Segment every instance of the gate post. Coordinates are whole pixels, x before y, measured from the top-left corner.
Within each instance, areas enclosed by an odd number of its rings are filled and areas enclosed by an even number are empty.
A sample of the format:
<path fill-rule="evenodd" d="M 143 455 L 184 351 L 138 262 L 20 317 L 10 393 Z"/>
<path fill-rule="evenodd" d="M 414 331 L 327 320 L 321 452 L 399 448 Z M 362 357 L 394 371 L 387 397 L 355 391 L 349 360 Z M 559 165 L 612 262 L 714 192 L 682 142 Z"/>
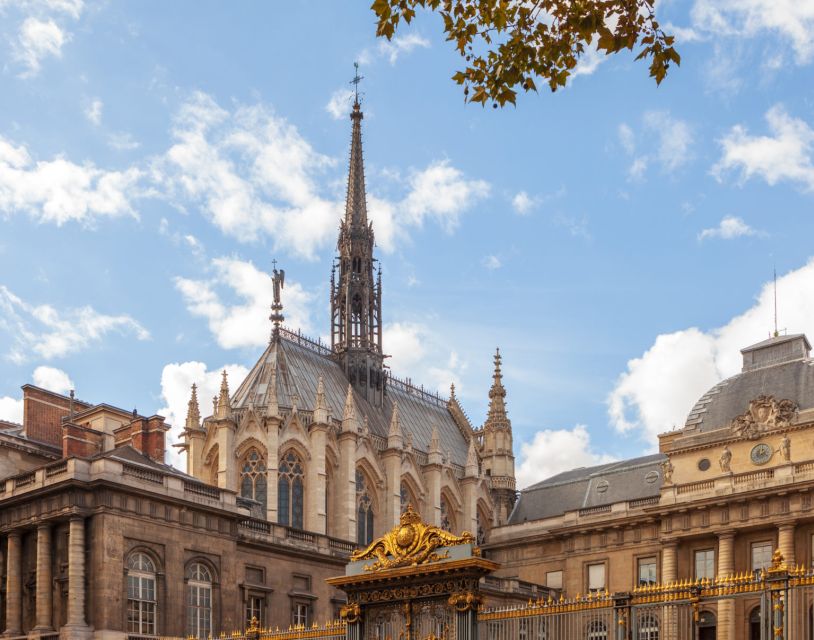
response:
<path fill-rule="evenodd" d="M 453 607 L 456 613 L 456 640 L 478 640 L 478 629 L 477 612 L 482 603 L 483 599 L 481 595 L 473 592 L 452 594 L 448 599 L 449 606 Z"/>
<path fill-rule="evenodd" d="M 630 609 L 630 594 L 626 592 L 613 594 L 614 604 L 614 608 L 616 624 L 616 631 L 615 636 L 616 640 L 627 640 L 629 631 Z"/>
<path fill-rule="evenodd" d="M 346 632 L 345 636 L 346 640 L 361 640 L 361 608 L 358 602 L 353 602 L 343 605 L 340 609 L 340 618 L 346 622 Z"/>
<path fill-rule="evenodd" d="M 770 597 L 769 601 L 770 605 L 769 618 L 771 622 L 773 633 L 773 640 L 785 640 L 789 637 L 786 621 L 786 606 L 788 598 L 789 572 L 780 549 L 776 549 L 773 554 L 771 567 L 765 571 L 766 584 Z"/>

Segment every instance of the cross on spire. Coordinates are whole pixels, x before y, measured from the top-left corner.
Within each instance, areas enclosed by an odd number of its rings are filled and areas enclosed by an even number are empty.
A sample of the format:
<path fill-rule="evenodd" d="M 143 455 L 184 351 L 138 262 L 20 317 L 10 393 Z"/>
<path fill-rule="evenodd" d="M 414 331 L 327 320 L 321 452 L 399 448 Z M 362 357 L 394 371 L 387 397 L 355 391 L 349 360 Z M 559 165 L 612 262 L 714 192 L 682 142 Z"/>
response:
<path fill-rule="evenodd" d="M 357 106 L 359 105 L 359 97 L 358 86 L 361 81 L 365 78 L 359 75 L 359 62 L 354 62 L 355 73 L 354 78 L 349 82 L 354 85 L 355 101 L 354 105 Z"/>

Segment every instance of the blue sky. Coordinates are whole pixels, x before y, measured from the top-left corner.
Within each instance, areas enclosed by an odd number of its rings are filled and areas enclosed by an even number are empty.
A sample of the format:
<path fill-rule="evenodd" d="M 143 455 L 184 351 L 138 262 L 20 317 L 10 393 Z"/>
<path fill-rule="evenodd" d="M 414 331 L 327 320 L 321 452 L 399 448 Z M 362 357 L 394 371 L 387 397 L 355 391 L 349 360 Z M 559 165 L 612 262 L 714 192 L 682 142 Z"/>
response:
<path fill-rule="evenodd" d="M 288 274 L 284 298 L 288 323 L 316 337 L 328 334 L 327 285 L 344 188 L 350 130 L 347 93 L 355 59 L 361 62 L 368 197 L 384 270 L 385 346 L 395 373 L 445 391 L 453 380 L 473 422 L 484 419 L 494 347 L 502 348 L 521 484 L 571 466 L 652 452 L 658 433 L 680 424 L 696 397 L 717 380 L 738 371 L 738 349 L 765 338 L 772 327 L 770 275 L 778 267 L 780 327 L 814 334 L 814 272 L 811 216 L 814 185 L 814 2 L 703 0 L 660 4 L 661 19 L 677 31 L 682 63 L 658 88 L 631 55 L 587 56 L 567 90 L 521 96 L 517 107 L 494 110 L 466 104 L 450 77 L 460 64 L 433 15 L 422 15 L 391 44 L 375 40 L 373 15 L 365 2 L 187 2 L 95 3 L 78 0 L 0 1 L 0 408 L 0 417 L 20 419 L 20 386 L 31 381 L 62 392 L 74 386 L 79 397 L 182 419 L 190 383 L 197 380 L 208 398 L 224 365 L 234 380 L 255 361 L 267 339 L 271 259 L 276 258 Z"/>

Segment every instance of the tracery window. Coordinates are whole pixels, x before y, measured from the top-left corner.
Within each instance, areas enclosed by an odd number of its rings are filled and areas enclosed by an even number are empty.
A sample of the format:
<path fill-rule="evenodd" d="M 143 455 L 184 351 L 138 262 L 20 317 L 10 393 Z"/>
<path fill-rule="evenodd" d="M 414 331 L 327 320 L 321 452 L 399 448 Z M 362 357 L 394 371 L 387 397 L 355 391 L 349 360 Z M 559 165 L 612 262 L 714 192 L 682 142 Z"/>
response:
<path fill-rule="evenodd" d="M 140 635 L 157 635 L 157 606 L 156 583 L 156 569 L 155 565 L 149 556 L 141 551 L 129 555 L 127 566 L 127 625 L 129 633 Z"/>
<path fill-rule="evenodd" d="M 267 490 L 266 467 L 265 461 L 259 452 L 253 448 L 247 454 L 241 467 L 240 478 L 240 496 L 255 500 L 261 503 L 263 513 L 267 508 Z"/>
<path fill-rule="evenodd" d="M 299 456 L 294 451 L 290 451 L 279 461 L 278 474 L 278 520 L 281 524 L 288 525 L 299 529 L 303 529 L 304 481 L 304 466 Z"/>
<path fill-rule="evenodd" d="M 211 635 L 212 625 L 212 576 L 208 568 L 200 562 L 196 562 L 189 567 L 187 575 L 187 635 L 199 638 L 206 638 Z"/>
<path fill-rule="evenodd" d="M 357 469 L 356 474 L 357 516 L 357 543 L 361 548 L 371 543 L 373 539 L 374 521 L 374 514 L 373 505 L 367 485 L 366 479 L 363 473 Z"/>

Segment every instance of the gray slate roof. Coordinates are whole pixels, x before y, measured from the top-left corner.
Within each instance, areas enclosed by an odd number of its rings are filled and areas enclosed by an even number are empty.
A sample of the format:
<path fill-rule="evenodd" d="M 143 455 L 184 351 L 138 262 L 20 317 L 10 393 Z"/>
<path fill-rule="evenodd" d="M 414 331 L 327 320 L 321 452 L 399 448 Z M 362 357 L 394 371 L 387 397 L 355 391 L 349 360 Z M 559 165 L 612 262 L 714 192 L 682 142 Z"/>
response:
<path fill-rule="evenodd" d="M 564 472 L 522 490 L 508 523 L 514 524 L 557 516 L 570 511 L 657 496 L 662 482 L 661 464 L 667 457 L 661 453 L 590 467 L 584 467 Z"/>
<path fill-rule="evenodd" d="M 279 340 L 271 343 L 232 397 L 232 408 L 238 410 L 248 408 L 252 402 L 256 410 L 264 408 L 272 370 L 276 365 L 277 373 L 277 398 L 280 407 L 291 409 L 293 396 L 297 395 L 297 408 L 310 411 L 315 405 L 319 377 L 323 377 L 326 399 L 332 418 L 341 420 L 348 387 L 348 381 L 339 365 L 330 359 L 328 351 L 304 340 L 291 340 L 283 332 Z M 360 423 L 366 415 L 371 433 L 383 438 L 387 437 L 394 401 L 398 401 L 400 425 L 405 438 L 411 433 L 413 448 L 424 453 L 428 451 L 434 424 L 438 427 L 440 447 L 444 456 L 451 454 L 451 462 L 465 467 L 468 449 L 468 441 L 455 422 L 442 399 L 395 381 L 389 381 L 383 408 L 374 407 L 354 391 L 357 413 Z"/>
<path fill-rule="evenodd" d="M 786 399 L 794 401 L 800 410 L 808 409 L 814 407 L 814 359 L 802 359 L 740 373 L 715 385 L 699 399 L 690 412 L 684 427 L 694 427 L 700 431 L 707 431 L 724 427 L 730 424 L 733 419 L 747 411 L 750 401 L 761 395 L 774 396 L 777 400 Z"/>

